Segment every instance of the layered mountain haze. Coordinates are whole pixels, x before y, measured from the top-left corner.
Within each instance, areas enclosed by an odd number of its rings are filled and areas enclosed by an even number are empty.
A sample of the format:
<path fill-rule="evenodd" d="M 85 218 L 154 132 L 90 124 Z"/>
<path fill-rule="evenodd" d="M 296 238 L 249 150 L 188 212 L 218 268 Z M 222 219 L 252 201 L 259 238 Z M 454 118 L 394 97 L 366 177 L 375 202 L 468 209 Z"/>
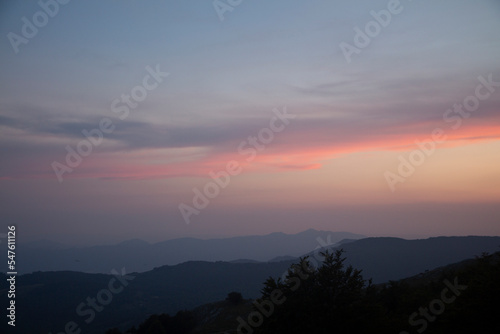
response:
<path fill-rule="evenodd" d="M 284 261 L 260 262 L 245 260 L 226 262 L 191 261 L 173 265 L 166 265 L 140 273 L 128 267 L 114 266 L 105 274 L 94 274 L 68 271 L 38 272 L 19 276 L 17 300 L 23 306 L 18 315 L 31 321 L 22 325 L 26 332 L 32 332 L 33 328 L 41 329 L 45 332 L 62 328 L 69 319 L 78 319 L 86 333 L 101 333 L 104 329 L 118 326 L 128 328 L 139 323 L 152 314 L 168 313 L 172 315 L 179 311 L 222 300 L 232 291 L 238 291 L 246 298 L 254 299 L 259 297 L 265 281 L 268 277 L 284 277 L 292 264 L 297 263 L 299 259 L 288 259 L 284 257 Z M 443 237 L 415 240 L 408 240 L 396 238 L 367 238 L 337 243 L 333 241 L 350 234 L 352 240 L 356 235 L 343 232 L 339 233 L 309 230 L 295 235 L 275 234 L 263 236 L 207 240 L 187 239 L 188 242 L 215 245 L 221 250 L 228 244 L 233 245 L 235 251 L 228 257 L 237 257 L 235 243 L 242 243 L 244 250 L 266 247 L 267 251 L 261 251 L 260 256 L 269 256 L 270 252 L 283 249 L 296 254 L 311 243 L 308 251 L 300 255 L 309 257 L 311 264 L 316 265 L 323 260 L 321 252 L 343 248 L 345 252 L 346 263 L 362 271 L 363 277 L 378 284 L 423 274 L 427 271 L 475 257 L 485 253 L 494 253 L 500 249 L 500 237 Z M 123 283 L 123 289 L 112 297 L 113 307 L 106 307 L 95 315 L 95 319 L 87 326 L 82 320 L 90 317 L 91 308 L 87 303 L 88 297 L 93 298 L 109 286 L 112 280 Z M 128 255 L 149 244 L 138 241 L 130 241 L 114 246 Z M 295 241 L 298 246 L 288 245 L 280 248 L 270 241 Z M 332 242 L 328 247 L 319 247 L 318 238 Z M 184 246 L 185 239 L 171 241 L 173 245 Z M 7 289 L 2 289 L 0 296 L 6 295 Z M 181 250 L 170 248 L 175 254 Z M 59 250 L 63 255 L 68 250 Z M 215 256 L 216 251 L 209 256 Z"/>
<path fill-rule="evenodd" d="M 368 278 L 372 278 L 374 283 L 380 283 L 392 280 L 396 280 L 455 262 L 480 255 L 484 252 L 491 253 L 500 251 L 500 237 L 468 236 L 470 237 L 437 237 L 425 239 L 409 240 L 398 238 L 367 238 L 335 246 L 344 249 L 347 259 L 346 261 L 354 267 L 363 270 L 363 275 Z M 312 258 L 314 254 L 308 254 Z"/>
<path fill-rule="evenodd" d="M 332 232 L 311 229 L 297 234 L 274 233 L 260 236 L 247 236 L 219 239 L 211 239 L 205 240 L 193 238 L 174 239 L 152 244 L 137 239 L 127 241 L 114 245 L 77 248 L 66 248 L 61 252 L 62 245 L 45 242 L 37 242 L 28 247 L 20 247 L 18 256 L 24 265 L 18 269 L 22 273 L 38 271 L 71 270 L 92 273 L 108 273 L 112 268 L 123 267 L 130 271 L 142 272 L 164 265 L 173 265 L 188 261 L 275 261 L 283 256 L 291 258 L 300 256 L 319 247 L 331 246 L 345 239 L 362 239 L 363 235 L 345 232 Z"/>

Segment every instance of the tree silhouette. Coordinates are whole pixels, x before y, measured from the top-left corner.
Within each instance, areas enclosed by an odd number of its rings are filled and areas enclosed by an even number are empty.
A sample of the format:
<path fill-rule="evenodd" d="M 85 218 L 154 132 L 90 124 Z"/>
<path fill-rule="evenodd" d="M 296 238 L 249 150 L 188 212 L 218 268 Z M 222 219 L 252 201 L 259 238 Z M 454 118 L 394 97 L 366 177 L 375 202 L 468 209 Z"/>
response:
<path fill-rule="evenodd" d="M 107 330 L 105 334 L 121 334 L 121 331 L 116 328 L 111 328 L 113 329 L 109 329 L 108 332 Z"/>
<path fill-rule="evenodd" d="M 236 305 L 243 301 L 243 297 L 242 297 L 241 293 L 237 292 L 231 292 L 227 295 L 226 300 L 232 304 Z"/>
<path fill-rule="evenodd" d="M 328 252 L 322 253 L 323 261 L 318 268 L 312 267 L 306 257 L 300 259 L 299 263 L 291 265 L 284 279 L 268 277 L 262 289 L 262 297 L 254 302 L 254 310 L 244 319 L 240 316 L 238 322 L 242 333 L 268 334 L 299 333 L 413 333 L 425 330 L 425 334 L 458 333 L 500 333 L 500 323 L 497 318 L 500 313 L 500 252 L 493 254 L 483 254 L 475 259 L 436 269 L 426 274 L 374 286 L 362 278 L 361 271 L 346 265 L 340 249 L 333 254 Z M 136 328 L 132 328 L 124 333 L 143 334 L 189 334 L 196 326 L 202 334 L 214 331 L 203 330 L 203 325 L 196 320 L 195 313 L 188 311 L 180 311 L 173 317 L 167 314 L 152 315 Z M 447 302 L 442 312 L 434 308 L 444 296 L 451 301 Z M 239 300 L 241 293 L 231 292 L 226 300 Z M 109 330 L 106 334 L 121 334 L 117 328 Z M 230 323 L 227 329 L 234 334 L 234 322 Z M 233 304 L 225 302 L 225 308 L 234 309 Z M 429 313 L 424 316 L 422 310 Z"/>
<path fill-rule="evenodd" d="M 268 317 L 260 327 L 256 329 L 256 333 L 333 333 L 352 332 L 358 330 L 368 330 L 367 321 L 367 315 L 363 311 L 369 308 L 376 309 L 375 305 L 369 307 L 365 302 L 372 291 L 371 282 L 367 284 L 361 275 L 361 271 L 345 265 L 345 260 L 342 256 L 344 250 L 338 250 L 333 254 L 329 252 L 321 253 L 323 257 L 323 262 L 320 267 L 316 269 L 311 266 L 307 257 L 301 258 L 299 263 L 291 266 L 285 280 L 268 278 L 262 290 L 264 300 L 271 298 L 273 291 L 280 290 L 286 299 L 283 304 L 274 308 L 273 314 Z M 371 315 L 379 313 L 372 310 Z"/>

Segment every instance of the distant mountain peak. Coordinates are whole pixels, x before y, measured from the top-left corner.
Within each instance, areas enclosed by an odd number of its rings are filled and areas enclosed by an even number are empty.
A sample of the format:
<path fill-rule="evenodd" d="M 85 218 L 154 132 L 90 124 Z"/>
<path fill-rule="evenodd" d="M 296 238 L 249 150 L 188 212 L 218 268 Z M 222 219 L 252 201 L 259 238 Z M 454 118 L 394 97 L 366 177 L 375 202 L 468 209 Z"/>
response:
<path fill-rule="evenodd" d="M 40 270 L 69 270 L 106 273 L 110 270 L 109 265 L 122 266 L 132 271 L 143 272 L 162 265 L 173 265 L 192 260 L 199 261 L 235 261 L 243 259 L 264 262 L 284 255 L 292 257 L 297 257 L 314 250 L 319 246 L 323 247 L 333 245 L 344 239 L 359 239 L 365 236 L 344 232 L 319 231 L 311 228 L 300 233 L 290 234 L 279 232 L 263 235 L 240 236 L 214 239 L 179 238 L 155 243 L 149 243 L 140 239 L 127 240 L 117 244 L 86 247 L 74 247 L 66 248 L 64 252 L 55 253 L 55 250 L 26 248 L 23 265 L 24 273 Z"/>

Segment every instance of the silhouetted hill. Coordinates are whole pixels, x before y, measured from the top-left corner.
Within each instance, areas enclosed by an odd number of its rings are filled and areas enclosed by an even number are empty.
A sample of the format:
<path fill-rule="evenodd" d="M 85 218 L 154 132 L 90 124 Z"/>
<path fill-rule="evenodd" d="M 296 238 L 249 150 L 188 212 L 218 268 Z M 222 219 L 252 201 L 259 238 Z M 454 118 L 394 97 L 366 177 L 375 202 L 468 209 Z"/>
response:
<path fill-rule="evenodd" d="M 260 261 L 253 260 L 247 259 L 236 259 L 238 260 L 228 261 L 231 263 L 260 263 Z"/>
<path fill-rule="evenodd" d="M 372 320 L 352 323 L 344 330 L 337 327 L 334 332 L 349 333 L 358 333 L 355 326 L 370 328 L 361 332 L 384 333 L 408 333 L 402 330 L 435 333 L 470 333 L 474 332 L 497 333 L 500 328 L 497 319 L 499 308 L 498 299 L 500 295 L 498 284 L 500 277 L 500 251 L 495 254 L 467 260 L 441 267 L 413 277 L 369 287 L 365 291 L 352 306 L 358 311 L 347 311 L 347 317 L 358 317 L 362 320 Z M 189 311 L 183 311 L 172 317 L 165 315 L 153 315 L 143 322 L 134 333 L 143 334 L 158 333 L 150 326 L 158 320 L 165 325 L 164 329 L 171 328 L 173 323 L 185 323 L 185 330 L 173 331 L 177 333 L 201 334 L 218 333 L 235 333 L 241 322 L 236 319 L 248 320 L 251 312 L 263 312 L 261 307 L 255 308 L 253 300 L 241 300 L 236 303 L 227 300 L 206 304 Z M 248 330 L 260 333 L 309 333 L 311 328 L 315 326 L 314 333 L 332 333 L 331 328 L 337 323 L 330 318 L 341 310 L 333 308 L 333 300 L 323 303 L 313 299 L 324 294 L 322 289 L 319 295 L 311 293 L 290 292 L 296 302 L 286 299 L 283 305 L 288 311 L 275 305 L 264 318 L 264 326 Z M 438 303 L 436 297 L 443 297 L 443 291 L 449 295 L 456 296 L 449 299 L 443 311 L 438 312 L 424 320 L 415 321 L 420 317 L 414 311 L 430 303 Z M 320 310 L 331 309 L 335 313 L 311 312 L 305 319 L 301 320 L 309 307 L 316 307 L 319 302 L 321 305 Z M 450 290 L 445 281 L 459 283 L 457 290 Z M 292 327 L 285 330 L 290 321 L 297 321 Z M 129 332 L 124 329 L 115 333 L 125 333 Z M 291 312 L 296 315 L 286 316 L 286 312 Z M 415 320 L 409 321 L 412 313 Z M 258 301 L 262 305 L 266 302 Z"/>
<path fill-rule="evenodd" d="M 368 238 L 344 244 L 341 246 L 345 251 L 348 263 L 363 270 L 363 277 L 372 278 L 374 283 L 379 283 L 391 280 L 396 280 L 406 277 L 416 275 L 422 272 L 479 255 L 483 252 L 493 253 L 500 250 L 500 237 L 488 237 L 470 236 L 468 237 L 439 237 L 415 240 L 407 240 L 396 238 Z"/>
<path fill-rule="evenodd" d="M 16 333 L 60 333 L 68 321 L 74 321 L 86 333 L 99 333 L 104 329 L 121 325 L 130 327 L 137 324 L 151 314 L 168 313 L 173 314 L 179 310 L 190 309 L 203 304 L 224 299 L 230 291 L 239 291 L 246 297 L 257 298 L 263 282 L 267 277 L 281 275 L 288 267 L 290 263 L 247 263 L 243 264 L 223 262 L 206 262 L 192 261 L 173 266 L 165 266 L 143 273 L 126 274 L 134 277 L 122 291 L 113 295 L 109 305 L 104 305 L 102 312 L 95 312 L 95 318 L 88 324 L 84 321 L 89 319 L 90 306 L 86 306 L 88 297 L 99 300 L 98 294 L 103 290 L 109 290 L 109 285 L 114 276 L 105 274 L 91 274 L 76 272 L 39 272 L 18 276 L 16 283 L 16 303 L 18 307 L 16 329 Z M 7 289 L 2 289 L 0 293 L 2 300 L 6 300 Z M 82 302 L 84 307 L 80 310 L 85 316 L 77 314 L 77 308 Z M 121 285 L 117 280 L 111 285 L 115 289 L 119 289 Z M 0 324 L 0 332 L 7 328 L 5 321 Z M 0 273 L 0 278 L 5 282 L 6 276 Z M 121 267 L 116 269 L 121 273 Z"/>
<path fill-rule="evenodd" d="M 222 300 L 230 291 L 239 291 L 246 299 L 259 297 L 263 282 L 270 276 L 280 278 L 294 261 L 259 263 L 239 263 L 191 261 L 172 266 L 162 266 L 148 272 L 132 274 L 135 278 L 120 292 L 112 294 L 112 299 L 109 304 L 104 306 L 102 312 L 96 312 L 94 320 L 86 324 L 89 314 L 82 316 L 76 313 L 77 307 L 82 303 L 88 313 L 87 298 L 106 298 L 105 291 L 110 289 L 110 281 L 118 279 L 108 274 L 89 274 L 77 272 L 39 272 L 18 276 L 16 283 L 16 301 L 18 307 L 18 333 L 60 333 L 68 321 L 75 321 L 85 333 L 98 333 L 100 329 L 111 328 L 120 325 L 129 327 L 142 321 L 152 314 L 168 313 L 172 314 L 183 309 L 190 309 L 203 304 Z M 471 258 L 484 252 L 492 253 L 499 249 L 500 237 L 441 237 L 419 240 L 406 240 L 394 238 L 372 238 L 364 239 L 342 245 L 348 263 L 361 270 L 366 279 L 373 277 L 375 282 L 383 282 L 413 276 L 441 266 Z M 4 301 L 8 290 L 2 289 L 0 294 Z M 112 287 L 118 289 L 119 285 L 117 280 Z M 4 283 L 6 278 L 3 274 L 0 278 Z M 116 266 L 117 271 L 121 271 L 121 267 Z"/>
<path fill-rule="evenodd" d="M 319 245 L 327 243 L 332 244 L 346 238 L 360 239 L 365 236 L 344 232 L 338 232 L 318 231 L 312 229 L 296 234 L 273 233 L 261 236 L 247 236 L 219 239 L 212 239 L 206 240 L 191 238 L 184 238 L 169 240 L 153 244 L 137 239 L 123 242 L 116 245 L 61 249 L 52 246 L 48 248 L 42 247 L 29 248 L 19 247 L 17 257 L 23 266 L 19 268 L 20 273 L 28 273 L 36 271 L 50 271 L 67 270 L 94 273 L 108 273 L 112 268 L 125 267 L 131 271 L 144 272 L 163 265 L 173 265 L 188 261 L 231 261 L 241 259 L 245 259 L 257 261 L 267 261 L 278 256 L 299 256 L 314 249 Z"/>

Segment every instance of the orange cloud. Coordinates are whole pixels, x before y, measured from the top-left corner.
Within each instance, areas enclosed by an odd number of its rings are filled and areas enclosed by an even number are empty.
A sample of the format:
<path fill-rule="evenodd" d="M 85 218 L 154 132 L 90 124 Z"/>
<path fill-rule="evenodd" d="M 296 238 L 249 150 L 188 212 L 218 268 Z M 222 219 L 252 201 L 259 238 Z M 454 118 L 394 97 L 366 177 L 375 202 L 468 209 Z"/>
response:
<path fill-rule="evenodd" d="M 390 151 L 409 151 L 416 148 L 415 140 L 424 141 L 432 139 L 432 130 L 441 127 L 447 140 L 436 148 L 457 147 L 479 142 L 500 140 L 500 124 L 484 124 L 484 120 L 471 118 L 464 121 L 463 125 L 454 131 L 449 124 L 425 122 L 413 124 L 389 126 L 381 129 L 376 126 L 370 127 L 365 126 L 365 131 L 361 131 L 354 124 L 352 129 L 339 127 L 331 129 L 327 126 L 318 126 L 313 124 L 310 128 L 297 126 L 276 134 L 274 141 L 266 145 L 264 150 L 256 151 L 255 157 L 238 153 L 238 145 L 228 145 L 217 148 L 209 147 L 166 149 L 154 148 L 106 153 L 97 151 L 85 158 L 83 163 L 72 172 L 63 176 L 66 178 L 142 179 L 180 177 L 206 177 L 210 171 L 219 171 L 224 169 L 227 162 L 235 160 L 242 166 L 245 172 L 267 172 L 320 169 L 324 161 L 348 154 L 359 152 Z M 36 178 L 55 177 L 53 171 L 48 169 L 35 175 L 30 171 L 29 177 Z"/>

